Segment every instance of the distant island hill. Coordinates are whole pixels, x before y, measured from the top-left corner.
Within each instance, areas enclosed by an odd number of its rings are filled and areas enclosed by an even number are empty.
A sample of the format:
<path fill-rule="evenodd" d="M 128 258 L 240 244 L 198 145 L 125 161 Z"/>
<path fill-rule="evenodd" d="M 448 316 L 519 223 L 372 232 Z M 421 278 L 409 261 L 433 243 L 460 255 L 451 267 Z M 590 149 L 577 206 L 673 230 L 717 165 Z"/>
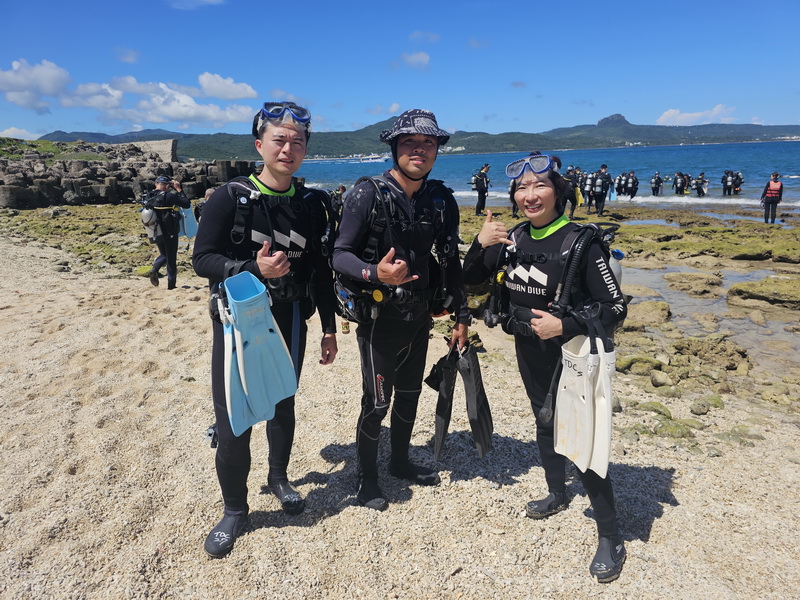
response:
<path fill-rule="evenodd" d="M 550 130 L 542 133 L 513 132 L 497 134 L 457 131 L 452 136 L 444 152 L 459 153 L 525 152 L 535 148 L 562 149 L 581 149 L 635 146 L 653 146 L 800 140 L 800 125 L 712 124 L 689 126 L 633 125 L 619 113 L 600 120 L 596 125 L 584 125 Z M 253 157 L 252 136 L 243 134 L 186 134 L 157 129 L 150 129 L 116 135 L 86 132 L 70 132 L 56 131 L 43 136 L 39 140 L 67 142 L 79 141 L 108 144 L 135 143 L 159 140 L 177 140 L 177 153 L 181 159 L 211 160 L 236 160 L 249 159 Z M 396 117 L 350 132 L 313 132 L 308 157 L 338 157 L 385 152 L 387 147 L 378 140 L 379 131 L 389 128 Z"/>

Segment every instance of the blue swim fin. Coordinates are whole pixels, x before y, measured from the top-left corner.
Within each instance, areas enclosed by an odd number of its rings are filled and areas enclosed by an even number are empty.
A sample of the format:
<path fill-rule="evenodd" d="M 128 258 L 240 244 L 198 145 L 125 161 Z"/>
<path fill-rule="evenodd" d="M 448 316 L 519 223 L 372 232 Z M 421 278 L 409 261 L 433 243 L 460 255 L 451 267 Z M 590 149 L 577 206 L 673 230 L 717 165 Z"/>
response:
<path fill-rule="evenodd" d="M 180 220 L 179 235 L 191 238 L 196 236 L 198 228 L 198 224 L 192 208 L 180 209 L 181 216 Z"/>
<path fill-rule="evenodd" d="M 290 354 L 270 309 L 270 298 L 263 283 L 249 272 L 243 272 L 225 280 L 224 285 L 227 307 L 223 305 L 221 310 L 225 339 L 225 377 L 227 408 L 233 434 L 238 436 L 257 422 L 270 420 L 274 417 L 275 405 L 283 399 L 293 396 L 297 389 L 297 378 Z"/>

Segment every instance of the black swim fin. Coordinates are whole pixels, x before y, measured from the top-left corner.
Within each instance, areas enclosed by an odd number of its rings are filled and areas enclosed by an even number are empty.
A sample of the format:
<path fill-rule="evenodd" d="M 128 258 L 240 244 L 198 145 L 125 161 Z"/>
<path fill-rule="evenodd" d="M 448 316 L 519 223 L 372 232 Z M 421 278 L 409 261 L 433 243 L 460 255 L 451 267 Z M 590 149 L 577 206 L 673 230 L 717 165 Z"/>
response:
<path fill-rule="evenodd" d="M 457 368 L 462 377 L 465 389 L 466 401 L 468 418 L 479 457 L 483 458 L 492 447 L 493 422 L 487 396 L 483 385 L 480 367 L 476 350 L 471 346 L 466 346 L 457 362 Z"/>
<path fill-rule="evenodd" d="M 456 362 L 459 354 L 450 350 L 446 355 L 439 359 L 424 382 L 438 392 L 438 398 L 436 408 L 435 436 L 434 447 L 434 460 L 439 460 L 451 418 L 455 383 L 456 379 Z"/>

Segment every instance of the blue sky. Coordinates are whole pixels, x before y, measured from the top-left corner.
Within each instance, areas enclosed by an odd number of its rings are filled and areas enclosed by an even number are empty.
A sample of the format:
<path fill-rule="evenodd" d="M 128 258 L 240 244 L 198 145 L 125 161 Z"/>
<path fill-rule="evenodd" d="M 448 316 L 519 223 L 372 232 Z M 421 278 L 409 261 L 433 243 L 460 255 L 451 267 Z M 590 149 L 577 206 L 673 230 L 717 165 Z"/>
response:
<path fill-rule="evenodd" d="M 597 2 L 380 2 L 255 2 L 247 0 L 192 0 L 64 1 L 4 2 L 0 55 L 0 135 L 33 139 L 55 130 L 118 133 L 153 128 L 192 133 L 248 133 L 252 116 L 264 100 L 292 99 L 310 108 L 315 131 L 346 131 L 369 125 L 412 107 L 432 109 L 445 129 L 498 133 L 506 131 L 536 132 L 594 122 L 618 112 L 635 124 L 687 125 L 713 122 L 779 124 L 800 124 L 800 75 L 797 38 L 800 9 L 798 0 L 641 2 L 637 0 Z"/>

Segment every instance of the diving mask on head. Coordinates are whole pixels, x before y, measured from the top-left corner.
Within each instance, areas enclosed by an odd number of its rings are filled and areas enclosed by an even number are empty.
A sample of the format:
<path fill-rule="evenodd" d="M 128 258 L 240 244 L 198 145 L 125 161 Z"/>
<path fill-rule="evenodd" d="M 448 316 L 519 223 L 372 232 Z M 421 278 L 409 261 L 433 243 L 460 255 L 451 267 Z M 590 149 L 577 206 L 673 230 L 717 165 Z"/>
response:
<path fill-rule="evenodd" d="M 299 106 L 292 102 L 265 102 L 259 113 L 256 114 L 253 124 L 253 134 L 256 138 L 268 122 L 276 126 L 280 126 L 284 123 L 296 123 L 302 126 L 306 134 L 306 138 L 310 137 L 311 127 L 311 115 L 309 110 Z"/>
<path fill-rule="evenodd" d="M 507 165 L 506 170 L 506 175 L 512 179 L 516 179 L 522 175 L 526 167 L 536 174 L 540 174 L 550 170 L 554 171 L 558 173 L 559 171 L 558 165 L 548 155 L 534 155 L 514 161 Z"/>

